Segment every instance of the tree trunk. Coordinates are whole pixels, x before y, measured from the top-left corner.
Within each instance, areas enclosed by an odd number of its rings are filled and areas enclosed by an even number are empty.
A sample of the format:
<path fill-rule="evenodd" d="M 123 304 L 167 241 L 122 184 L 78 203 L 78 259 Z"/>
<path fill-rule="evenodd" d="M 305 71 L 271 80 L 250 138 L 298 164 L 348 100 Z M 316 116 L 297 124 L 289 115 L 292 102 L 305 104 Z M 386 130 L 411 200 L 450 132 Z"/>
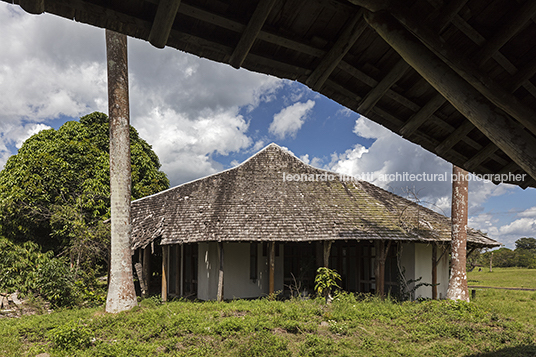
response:
<path fill-rule="evenodd" d="M 469 301 L 469 295 L 467 283 L 466 268 L 466 249 L 467 233 L 468 201 L 468 182 L 466 179 L 467 172 L 457 166 L 453 166 L 452 201 L 452 211 L 451 215 L 452 223 L 451 264 L 451 274 L 447 294 L 447 298 L 451 300 L 458 300 Z"/>
<path fill-rule="evenodd" d="M 129 310 L 137 304 L 133 278 L 130 239 L 131 230 L 130 213 L 131 181 L 130 152 L 130 139 L 128 83 L 127 40 L 125 35 L 106 30 L 106 38 L 108 77 L 109 114 L 110 126 L 110 180 L 111 202 L 111 252 L 109 282 L 109 286 L 106 304 L 106 312 L 113 313 Z"/>

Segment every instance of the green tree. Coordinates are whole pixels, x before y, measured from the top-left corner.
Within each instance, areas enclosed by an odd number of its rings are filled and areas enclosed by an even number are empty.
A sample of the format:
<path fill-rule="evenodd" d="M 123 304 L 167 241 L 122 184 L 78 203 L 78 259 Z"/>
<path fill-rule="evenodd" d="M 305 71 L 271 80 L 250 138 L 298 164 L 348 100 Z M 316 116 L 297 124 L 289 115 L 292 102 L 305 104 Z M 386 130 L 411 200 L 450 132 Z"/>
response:
<path fill-rule="evenodd" d="M 536 238 L 529 238 L 525 237 L 519 239 L 515 241 L 516 250 L 526 250 L 531 251 L 536 254 Z"/>
<path fill-rule="evenodd" d="M 108 117 L 102 113 L 96 112 L 80 118 L 80 122 L 70 121 L 57 130 L 51 129 L 42 131 L 34 135 L 23 144 L 18 153 L 9 159 L 0 174 L 0 234 L 14 242 L 32 241 L 40 245 L 44 251 L 53 250 L 55 254 L 68 255 L 72 264 L 84 262 L 88 265 L 94 264 L 96 259 L 106 259 L 109 236 L 108 228 L 101 222 L 109 217 L 109 128 Z M 136 199 L 168 188 L 169 182 L 165 174 L 159 170 L 160 162 L 150 145 L 141 138 L 135 129 L 130 127 L 132 175 L 132 198 Z"/>

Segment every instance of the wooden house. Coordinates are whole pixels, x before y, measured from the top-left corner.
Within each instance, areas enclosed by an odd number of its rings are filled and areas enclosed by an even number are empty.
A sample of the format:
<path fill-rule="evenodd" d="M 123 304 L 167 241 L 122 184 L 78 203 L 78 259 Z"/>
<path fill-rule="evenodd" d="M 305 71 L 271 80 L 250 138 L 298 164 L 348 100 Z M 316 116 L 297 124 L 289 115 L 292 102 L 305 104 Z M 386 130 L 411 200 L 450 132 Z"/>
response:
<path fill-rule="evenodd" d="M 375 292 L 378 284 L 382 284 L 385 292 L 397 293 L 405 282 L 421 278 L 420 282 L 439 284 L 434 287 L 422 286 L 415 291 L 415 297 L 445 297 L 449 278 L 449 252 L 451 237 L 451 219 L 364 181 L 353 180 L 306 164 L 276 144 L 270 144 L 237 167 L 190 182 L 132 202 L 132 247 L 135 259 L 141 266 L 142 286 L 153 291 L 161 291 L 165 301 L 168 296 L 186 296 L 206 300 L 261 297 L 276 292 L 286 295 L 312 293 L 315 273 L 318 266 L 328 266 L 341 274 L 343 289 L 356 292 Z M 478 231 L 468 228 L 468 249 L 501 245 Z"/>

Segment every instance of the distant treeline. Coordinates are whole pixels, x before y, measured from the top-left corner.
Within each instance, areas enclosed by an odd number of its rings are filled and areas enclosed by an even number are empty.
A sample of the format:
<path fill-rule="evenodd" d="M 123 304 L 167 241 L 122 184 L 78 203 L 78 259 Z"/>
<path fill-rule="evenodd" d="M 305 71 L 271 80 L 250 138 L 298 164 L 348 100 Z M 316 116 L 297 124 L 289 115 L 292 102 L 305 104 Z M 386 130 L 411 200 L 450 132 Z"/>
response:
<path fill-rule="evenodd" d="M 531 269 L 536 269 L 536 238 L 520 238 L 515 243 L 515 249 L 501 248 L 496 250 L 484 252 L 482 251 L 475 251 L 469 256 L 467 261 L 468 269 L 471 270 L 479 266 L 489 267 L 490 259 L 493 267 L 523 267 Z"/>

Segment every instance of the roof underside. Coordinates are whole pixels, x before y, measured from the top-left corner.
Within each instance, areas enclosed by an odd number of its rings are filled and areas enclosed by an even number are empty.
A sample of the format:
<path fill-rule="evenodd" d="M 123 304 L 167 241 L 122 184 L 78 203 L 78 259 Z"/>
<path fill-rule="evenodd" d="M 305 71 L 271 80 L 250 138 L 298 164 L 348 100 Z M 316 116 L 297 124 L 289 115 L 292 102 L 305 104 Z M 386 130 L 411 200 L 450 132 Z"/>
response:
<path fill-rule="evenodd" d="M 143 247 L 158 238 L 161 244 L 171 244 L 210 241 L 304 241 L 349 239 L 368 240 L 384 239 L 401 241 L 436 242 L 451 242 L 451 219 L 363 181 L 344 181 L 335 173 L 314 168 L 272 143 L 238 167 L 182 185 L 136 201 L 132 202 L 133 249 Z M 492 247 L 501 245 L 480 232 L 468 229 L 468 245 L 475 247 Z M 284 179 L 289 175 L 300 175 L 300 181 Z"/>
<path fill-rule="evenodd" d="M 216 61 L 283 78 L 297 80 L 337 102 L 369 118 L 460 167 L 479 174 L 528 174 L 524 181 L 512 181 L 513 175 L 505 180 L 523 187 L 536 187 L 536 119 L 536 88 L 533 81 L 536 70 L 536 1 L 494 0 L 410 0 L 406 1 L 372 0 L 206 0 L 202 1 L 152 0 L 21 0 L 17 1 L 3 0 L 18 3 L 30 13 L 47 12 L 149 41 L 158 47 L 168 46 Z M 409 58 L 418 50 L 423 50 L 416 59 L 431 56 L 424 64 L 439 60 L 438 73 L 425 73 L 424 67 Z M 406 53 L 411 46 L 418 49 Z M 461 91 L 464 96 L 455 98 Z"/>

